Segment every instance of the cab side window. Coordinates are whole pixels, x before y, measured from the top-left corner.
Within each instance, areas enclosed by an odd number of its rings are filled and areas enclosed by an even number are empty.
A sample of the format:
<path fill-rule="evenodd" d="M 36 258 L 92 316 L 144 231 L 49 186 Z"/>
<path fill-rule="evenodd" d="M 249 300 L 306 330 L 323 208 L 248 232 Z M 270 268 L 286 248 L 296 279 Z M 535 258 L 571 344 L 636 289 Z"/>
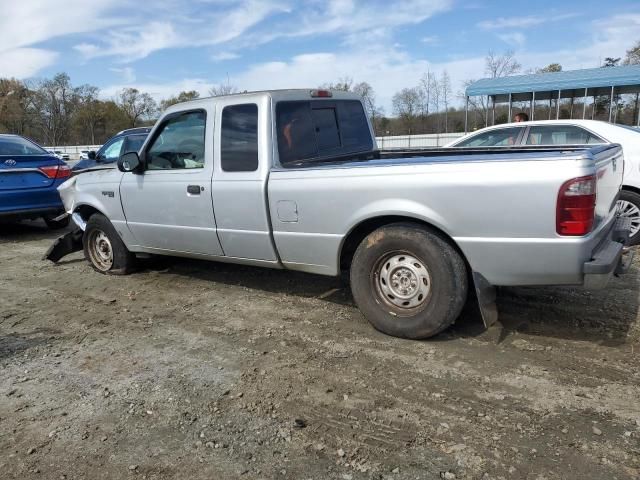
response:
<path fill-rule="evenodd" d="M 532 126 L 530 128 L 526 143 L 528 145 L 573 145 L 596 144 L 606 143 L 603 139 L 582 128 L 571 125 L 551 125 L 549 126 Z"/>
<path fill-rule="evenodd" d="M 488 131 L 471 137 L 455 145 L 455 147 L 478 147 L 501 146 L 509 146 L 518 145 L 518 138 L 522 131 L 522 127 L 511 127 L 509 128 L 497 129 Z"/>
<path fill-rule="evenodd" d="M 256 171 L 258 167 L 258 106 L 254 104 L 243 104 L 224 107 L 222 112 L 221 131 L 221 162 L 222 170 L 228 172 L 243 172 Z"/>
<path fill-rule="evenodd" d="M 105 145 L 101 152 L 97 156 L 97 160 L 103 163 L 112 163 L 118 160 L 120 156 L 123 143 L 124 143 L 124 137 L 120 137 L 113 140 L 109 143 Z"/>
<path fill-rule="evenodd" d="M 189 111 L 169 116 L 160 127 L 146 152 L 147 170 L 166 170 L 204 168 L 206 114 L 202 111 Z"/>

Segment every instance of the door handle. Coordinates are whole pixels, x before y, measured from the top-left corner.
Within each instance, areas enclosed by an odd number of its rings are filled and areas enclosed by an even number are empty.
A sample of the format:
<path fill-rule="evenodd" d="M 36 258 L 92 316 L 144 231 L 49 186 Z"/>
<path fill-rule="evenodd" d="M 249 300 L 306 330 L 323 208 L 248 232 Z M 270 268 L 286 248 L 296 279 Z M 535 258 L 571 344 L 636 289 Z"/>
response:
<path fill-rule="evenodd" d="M 201 191 L 205 190 L 203 189 L 205 188 L 198 185 L 188 185 L 187 188 L 187 193 L 193 195 L 199 195 Z"/>

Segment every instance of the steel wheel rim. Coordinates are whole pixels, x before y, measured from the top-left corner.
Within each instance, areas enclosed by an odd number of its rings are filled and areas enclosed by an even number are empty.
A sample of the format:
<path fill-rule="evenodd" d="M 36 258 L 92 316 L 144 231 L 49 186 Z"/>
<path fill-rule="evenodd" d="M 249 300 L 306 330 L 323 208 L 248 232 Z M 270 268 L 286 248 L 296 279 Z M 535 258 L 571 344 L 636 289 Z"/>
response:
<path fill-rule="evenodd" d="M 113 249 L 110 240 L 104 232 L 100 230 L 92 230 L 89 235 L 88 248 L 89 254 L 92 262 L 100 271 L 107 271 L 113 266 Z"/>
<path fill-rule="evenodd" d="M 632 237 L 640 231 L 640 209 L 634 204 L 626 200 L 618 200 L 617 207 L 618 215 L 622 217 L 628 218 L 631 220 L 631 224 L 630 237 Z"/>
<path fill-rule="evenodd" d="M 374 270 L 373 283 L 378 296 L 387 306 L 392 307 L 398 316 L 410 316 L 423 309 L 427 305 L 431 295 L 431 280 L 429 271 L 424 262 L 412 254 L 405 252 L 393 252 L 384 256 L 378 261 Z"/>

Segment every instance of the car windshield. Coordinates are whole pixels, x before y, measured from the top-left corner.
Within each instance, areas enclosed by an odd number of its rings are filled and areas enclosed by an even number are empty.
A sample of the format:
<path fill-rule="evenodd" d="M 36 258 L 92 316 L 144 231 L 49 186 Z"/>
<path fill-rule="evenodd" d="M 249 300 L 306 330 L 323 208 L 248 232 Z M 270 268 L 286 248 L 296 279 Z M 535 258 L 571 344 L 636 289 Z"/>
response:
<path fill-rule="evenodd" d="M 17 136 L 0 136 L 0 155 L 47 155 L 46 151 L 34 143 L 24 138 Z"/>

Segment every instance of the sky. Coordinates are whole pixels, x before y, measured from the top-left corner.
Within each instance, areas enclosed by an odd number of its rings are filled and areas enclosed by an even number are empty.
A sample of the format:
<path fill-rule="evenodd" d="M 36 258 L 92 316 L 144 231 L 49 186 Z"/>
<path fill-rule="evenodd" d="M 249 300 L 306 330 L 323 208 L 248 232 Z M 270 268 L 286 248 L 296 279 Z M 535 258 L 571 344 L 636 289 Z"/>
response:
<path fill-rule="evenodd" d="M 391 98 L 400 88 L 416 86 L 426 70 L 450 74 L 454 95 L 462 91 L 465 80 L 485 77 L 484 58 L 490 50 L 500 54 L 511 49 L 525 71 L 559 62 L 565 70 L 599 66 L 605 57 L 624 57 L 625 51 L 640 39 L 640 0 L 491 1 L 487 0 L 424 0 L 388 1 L 326 0 L 322 1 L 266 0 L 153 0 L 0 0 L 0 76 L 24 79 L 50 77 L 59 72 L 68 73 L 74 86 L 87 83 L 100 87 L 102 98 L 111 98 L 123 87 L 135 87 L 160 100 L 184 90 L 198 90 L 204 97 L 212 86 L 227 82 L 247 91 L 277 88 L 311 88 L 346 77 L 371 83 L 386 114 L 392 114 Z"/>

